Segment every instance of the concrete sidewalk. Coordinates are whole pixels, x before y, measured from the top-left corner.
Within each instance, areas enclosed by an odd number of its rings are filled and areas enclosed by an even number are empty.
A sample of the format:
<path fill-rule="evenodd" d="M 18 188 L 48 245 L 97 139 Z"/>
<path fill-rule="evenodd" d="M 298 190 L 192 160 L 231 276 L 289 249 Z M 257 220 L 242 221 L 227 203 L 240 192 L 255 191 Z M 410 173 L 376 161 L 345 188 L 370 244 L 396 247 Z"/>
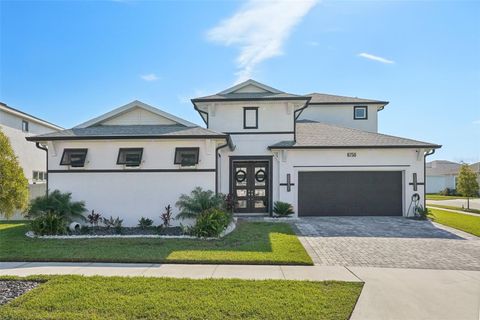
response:
<path fill-rule="evenodd" d="M 113 276 L 144 276 L 151 277 L 206 278 L 274 279 L 324 281 L 329 280 L 366 282 L 352 315 L 351 320 L 473 320 L 480 320 L 480 271 L 410 269 L 328 266 L 282 266 L 228 265 L 148 264 L 72 263 L 46 263 L 0 262 L 0 275 L 12 275 L 23 276 L 39 274 L 58 275 L 65 274 Z"/>
<path fill-rule="evenodd" d="M 361 280 L 354 276 L 348 269 L 338 266 L 311 266 L 245 265 L 181 264 L 130 264 L 108 263 L 86 263 L 22 262 L 0 262 L 0 276 L 5 275 L 25 276 L 42 274 L 51 275 L 58 275 L 71 274 L 89 276 L 97 275 L 104 276 L 135 276 L 158 277 L 191 278 L 195 279 L 208 278 L 231 278 L 260 280 L 265 279 L 296 280 L 325 281 L 330 280 L 360 282 Z"/>

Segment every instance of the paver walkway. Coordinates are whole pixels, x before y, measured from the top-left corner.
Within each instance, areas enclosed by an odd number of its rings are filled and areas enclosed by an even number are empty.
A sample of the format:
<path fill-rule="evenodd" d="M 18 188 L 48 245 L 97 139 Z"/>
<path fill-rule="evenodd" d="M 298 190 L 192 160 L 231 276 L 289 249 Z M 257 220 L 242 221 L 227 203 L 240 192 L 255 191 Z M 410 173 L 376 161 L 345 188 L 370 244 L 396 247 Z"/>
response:
<path fill-rule="evenodd" d="M 480 238 L 460 231 L 427 221 L 412 220 L 401 217 L 310 217 L 301 219 L 295 222 L 302 242 L 316 265 L 327 266 L 349 266 L 426 269 L 464 270 L 480 270 Z"/>

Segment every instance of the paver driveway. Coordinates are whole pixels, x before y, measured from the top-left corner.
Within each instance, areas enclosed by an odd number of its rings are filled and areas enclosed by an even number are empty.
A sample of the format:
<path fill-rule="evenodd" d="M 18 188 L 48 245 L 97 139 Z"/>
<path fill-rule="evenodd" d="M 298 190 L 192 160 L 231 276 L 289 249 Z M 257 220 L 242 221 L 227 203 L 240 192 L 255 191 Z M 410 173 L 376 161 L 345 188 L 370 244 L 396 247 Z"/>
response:
<path fill-rule="evenodd" d="M 324 265 L 405 268 L 462 270 L 480 270 L 480 238 L 427 221 L 420 221 L 412 220 L 401 217 L 309 217 L 299 219 L 295 224 L 300 238 L 316 265 Z"/>

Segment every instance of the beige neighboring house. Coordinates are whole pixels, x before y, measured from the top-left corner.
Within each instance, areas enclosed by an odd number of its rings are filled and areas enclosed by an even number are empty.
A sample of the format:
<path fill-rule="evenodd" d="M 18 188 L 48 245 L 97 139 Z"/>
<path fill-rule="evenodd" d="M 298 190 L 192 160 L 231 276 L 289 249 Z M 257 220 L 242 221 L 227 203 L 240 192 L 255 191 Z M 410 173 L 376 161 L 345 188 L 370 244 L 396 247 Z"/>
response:
<path fill-rule="evenodd" d="M 9 106 L 4 103 L 0 102 L 0 127 L 3 132 L 9 139 L 14 151 L 17 156 L 22 167 L 25 175 L 29 182 L 30 199 L 43 195 L 46 191 L 47 185 L 47 174 L 46 151 L 37 148 L 35 144 L 27 141 L 25 137 L 55 132 L 62 130 L 63 128 Z M 21 214 L 17 213 L 14 218 L 21 218 Z"/>
<path fill-rule="evenodd" d="M 452 189 L 456 189 L 456 181 L 460 168 L 463 164 L 445 160 L 436 160 L 426 163 L 426 174 L 427 184 L 426 189 L 427 193 L 439 193 L 447 188 Z"/>

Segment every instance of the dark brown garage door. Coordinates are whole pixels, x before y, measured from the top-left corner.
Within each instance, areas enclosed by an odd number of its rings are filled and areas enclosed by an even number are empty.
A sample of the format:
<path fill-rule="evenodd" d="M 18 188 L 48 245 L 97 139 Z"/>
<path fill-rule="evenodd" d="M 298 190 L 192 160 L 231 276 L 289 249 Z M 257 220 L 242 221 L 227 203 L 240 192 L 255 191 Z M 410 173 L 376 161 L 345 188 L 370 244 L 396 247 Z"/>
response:
<path fill-rule="evenodd" d="M 402 173 L 399 171 L 330 171 L 328 172 L 299 172 L 298 205 L 298 210 L 299 216 L 398 216 L 402 215 Z"/>

